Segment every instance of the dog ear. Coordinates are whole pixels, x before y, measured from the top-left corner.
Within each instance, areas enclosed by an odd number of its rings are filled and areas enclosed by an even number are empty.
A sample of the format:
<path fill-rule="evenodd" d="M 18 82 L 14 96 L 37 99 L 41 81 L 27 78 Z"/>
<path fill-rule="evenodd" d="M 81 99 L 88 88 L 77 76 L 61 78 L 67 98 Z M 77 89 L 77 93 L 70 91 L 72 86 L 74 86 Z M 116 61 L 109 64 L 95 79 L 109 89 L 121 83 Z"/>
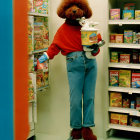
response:
<path fill-rule="evenodd" d="M 92 11 L 87 1 L 86 3 L 86 7 L 84 9 L 84 14 L 85 18 L 90 18 L 92 15 Z"/>
<path fill-rule="evenodd" d="M 62 18 L 66 18 L 65 13 L 65 8 L 64 10 L 65 6 L 64 0 L 62 0 L 60 5 L 59 6 L 57 10 L 57 15 Z"/>

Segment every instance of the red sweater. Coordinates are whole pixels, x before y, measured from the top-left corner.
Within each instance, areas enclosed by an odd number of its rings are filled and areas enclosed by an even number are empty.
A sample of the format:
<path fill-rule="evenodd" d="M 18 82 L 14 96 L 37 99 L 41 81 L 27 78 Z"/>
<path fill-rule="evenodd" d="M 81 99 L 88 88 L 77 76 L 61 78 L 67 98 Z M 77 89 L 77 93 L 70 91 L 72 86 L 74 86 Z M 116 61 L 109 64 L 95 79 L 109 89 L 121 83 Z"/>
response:
<path fill-rule="evenodd" d="M 57 55 L 61 50 L 62 55 L 66 55 L 65 56 L 69 53 L 77 51 L 83 51 L 83 46 L 81 44 L 81 34 L 80 29 L 81 31 L 81 26 L 73 26 L 66 23 L 64 23 L 58 30 L 55 35 L 54 38 L 53 42 L 52 43 L 49 48 L 48 47 L 47 53 L 49 57 L 49 59 L 53 59 L 55 55 Z M 98 54 L 100 50 L 99 50 L 96 55 Z"/>

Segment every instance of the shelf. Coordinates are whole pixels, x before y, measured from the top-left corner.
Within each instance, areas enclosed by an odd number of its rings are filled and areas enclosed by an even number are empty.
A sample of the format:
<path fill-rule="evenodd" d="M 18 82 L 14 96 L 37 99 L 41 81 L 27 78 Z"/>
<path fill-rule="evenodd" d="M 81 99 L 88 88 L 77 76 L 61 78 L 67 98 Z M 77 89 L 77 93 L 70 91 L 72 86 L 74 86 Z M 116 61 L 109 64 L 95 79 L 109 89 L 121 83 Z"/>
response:
<path fill-rule="evenodd" d="M 136 49 L 140 49 L 140 44 L 136 44 L 122 43 L 109 43 L 109 48 L 124 48 L 128 49 L 126 48 Z"/>
<path fill-rule="evenodd" d="M 48 14 L 43 14 L 31 12 L 29 12 L 28 15 L 33 16 L 37 16 L 48 17 Z"/>
<path fill-rule="evenodd" d="M 140 132 L 140 127 L 127 126 L 123 125 L 111 124 L 109 124 L 109 128 L 112 129 L 123 130 L 136 132 Z"/>
<path fill-rule="evenodd" d="M 135 24 L 140 24 L 140 20 L 126 20 L 120 19 L 122 20 L 109 20 L 108 24 L 111 25 L 121 25 L 119 26 L 124 25 L 129 25 L 133 24 L 137 25 Z"/>
<path fill-rule="evenodd" d="M 30 100 L 29 103 L 31 103 L 35 102 L 35 100 Z"/>
<path fill-rule="evenodd" d="M 45 49 L 36 50 L 32 52 L 33 54 L 43 52 L 48 50 L 48 48 L 43 48 Z"/>
<path fill-rule="evenodd" d="M 111 87 L 111 85 L 108 89 L 109 91 L 113 91 L 116 92 L 114 91 L 119 92 L 123 92 L 131 94 L 134 93 L 140 94 L 140 89 L 138 88 L 134 88 L 120 87 Z"/>
<path fill-rule="evenodd" d="M 109 65 L 109 67 L 116 68 L 123 68 L 136 69 L 140 69 L 140 64 L 136 64 L 128 63 L 129 64 L 123 63 L 114 63 L 110 62 Z"/>
<path fill-rule="evenodd" d="M 129 108 L 113 107 L 109 107 L 109 111 L 112 112 L 124 113 L 128 113 L 129 115 L 136 116 L 140 117 L 140 112 L 138 110 Z"/>

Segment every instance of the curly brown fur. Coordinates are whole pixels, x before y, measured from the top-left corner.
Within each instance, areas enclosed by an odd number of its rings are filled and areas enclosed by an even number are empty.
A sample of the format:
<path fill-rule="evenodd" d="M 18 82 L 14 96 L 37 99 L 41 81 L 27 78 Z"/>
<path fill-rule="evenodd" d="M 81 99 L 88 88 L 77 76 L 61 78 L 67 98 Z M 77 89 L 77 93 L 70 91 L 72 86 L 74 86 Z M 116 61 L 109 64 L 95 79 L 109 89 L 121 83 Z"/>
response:
<path fill-rule="evenodd" d="M 84 16 L 86 18 L 90 18 L 92 15 L 92 11 L 89 5 L 87 0 L 62 0 L 61 4 L 60 5 L 57 10 L 57 13 L 59 17 L 69 19 L 75 20 L 76 18 L 80 18 Z"/>

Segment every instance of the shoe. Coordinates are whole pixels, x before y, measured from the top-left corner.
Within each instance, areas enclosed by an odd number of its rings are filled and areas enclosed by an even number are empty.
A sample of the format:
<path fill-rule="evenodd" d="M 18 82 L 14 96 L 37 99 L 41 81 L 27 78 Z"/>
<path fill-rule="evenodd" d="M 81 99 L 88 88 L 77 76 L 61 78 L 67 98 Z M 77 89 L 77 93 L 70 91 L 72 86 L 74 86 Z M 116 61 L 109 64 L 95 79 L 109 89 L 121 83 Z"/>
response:
<path fill-rule="evenodd" d="M 93 134 L 92 130 L 88 127 L 84 127 L 82 130 L 82 136 L 84 140 L 97 140 L 97 137 Z"/>
<path fill-rule="evenodd" d="M 74 129 L 72 130 L 70 136 L 71 134 L 72 139 L 81 139 L 82 137 L 82 129 Z"/>

